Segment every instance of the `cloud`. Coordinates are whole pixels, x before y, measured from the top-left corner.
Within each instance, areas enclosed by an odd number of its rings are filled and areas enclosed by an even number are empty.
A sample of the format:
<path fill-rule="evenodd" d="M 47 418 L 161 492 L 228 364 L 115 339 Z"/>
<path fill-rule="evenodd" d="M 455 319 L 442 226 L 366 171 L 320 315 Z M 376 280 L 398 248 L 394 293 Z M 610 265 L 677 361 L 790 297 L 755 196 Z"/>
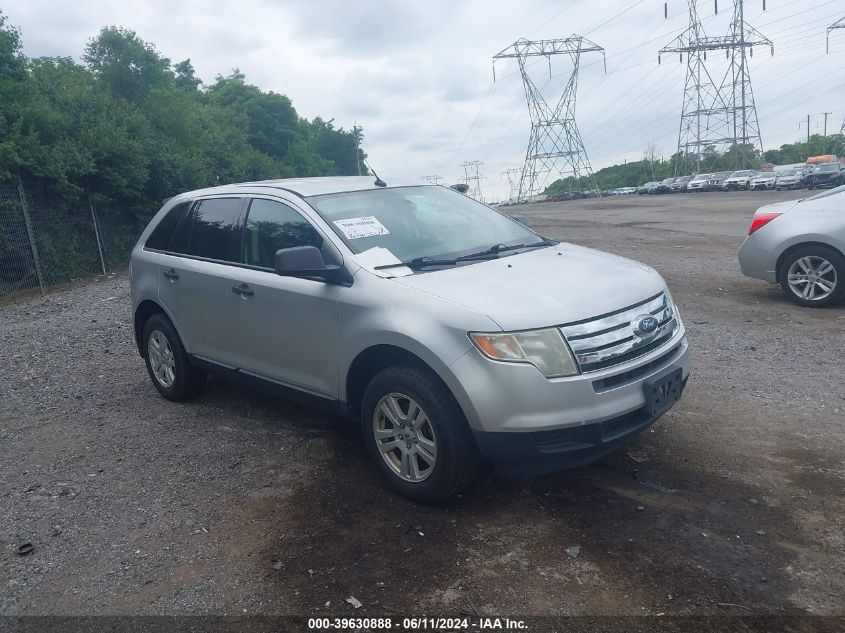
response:
<path fill-rule="evenodd" d="M 189 57 L 205 82 L 236 67 L 261 88 L 288 95 L 301 116 L 335 119 L 335 124 L 349 128 L 355 123 L 364 126 L 365 146 L 380 174 L 408 181 L 435 172 L 451 183 L 458 179 L 463 160 L 483 160 L 486 192 L 493 197 L 507 194 L 501 171 L 522 165 L 530 127 L 522 84 L 515 64 L 497 64 L 495 86 L 492 75 L 492 56 L 520 37 L 553 38 L 581 32 L 607 50 L 607 75 L 597 53 L 581 58 L 576 119 L 594 170 L 624 160 L 638 160 L 650 142 L 668 157 L 676 147 L 686 67 L 669 55 L 658 66 L 656 53 L 687 27 L 686 2 L 670 0 L 668 21 L 663 19 L 662 4 L 643 2 L 616 19 L 611 18 L 632 5 L 631 0 L 566 0 L 553 4 L 540 0 L 517 3 L 500 0 L 407 0 L 350 2 L 341 0 L 198 0 L 133 3 L 93 0 L 83 3 L 58 3 L 47 0 L 6 0 L 3 10 L 21 30 L 26 54 L 80 57 L 86 41 L 104 26 L 114 24 L 131 28 L 174 62 Z M 797 122 L 810 114 L 812 127 L 823 120 L 819 113 L 834 111 L 828 129 L 837 131 L 845 115 L 845 94 L 840 80 L 845 38 L 832 38 L 832 53 L 824 56 L 824 29 L 842 14 L 842 8 L 826 6 L 828 0 L 807 0 L 800 3 L 771 3 L 764 14 L 761 3 L 745 3 L 749 22 L 776 42 L 776 58 L 757 48 L 750 66 L 762 137 L 767 149 L 802 137 Z M 547 100 L 555 103 L 568 77 L 569 59 L 553 59 L 551 80 L 547 60 L 541 59 L 530 69 Z M 728 10 L 713 15 L 709 4 L 700 11 L 708 35 L 727 31 Z"/>

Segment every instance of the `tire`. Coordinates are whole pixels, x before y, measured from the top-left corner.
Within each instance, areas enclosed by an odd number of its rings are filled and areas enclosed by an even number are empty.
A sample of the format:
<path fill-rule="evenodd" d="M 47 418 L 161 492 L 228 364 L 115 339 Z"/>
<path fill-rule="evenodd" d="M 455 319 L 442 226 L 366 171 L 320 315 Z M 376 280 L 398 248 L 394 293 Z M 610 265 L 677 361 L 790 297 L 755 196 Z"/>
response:
<path fill-rule="evenodd" d="M 206 373 L 192 366 L 177 331 L 169 319 L 162 312 L 153 315 L 146 321 L 142 337 L 142 342 L 146 367 L 154 386 L 163 397 L 172 401 L 181 401 L 199 392 L 205 383 Z M 157 364 L 158 374 L 154 365 L 157 348 L 165 356 L 163 365 Z"/>
<path fill-rule="evenodd" d="M 831 248 L 819 245 L 813 245 L 799 248 L 789 254 L 779 269 L 779 279 L 782 288 L 787 297 L 795 303 L 802 306 L 822 308 L 837 304 L 845 295 L 845 257 Z M 814 272 L 828 271 L 820 276 L 820 283 L 814 283 L 809 293 L 816 293 L 816 297 L 804 296 L 810 282 L 799 281 L 807 277 L 811 268 Z M 831 288 L 826 294 L 824 288 Z"/>
<path fill-rule="evenodd" d="M 364 393 L 362 403 L 362 429 L 367 450 L 382 474 L 396 491 L 412 500 L 429 503 L 441 501 L 451 497 L 463 490 L 477 476 L 480 459 L 471 430 L 458 404 L 446 386 L 431 372 L 411 366 L 394 366 L 382 370 L 369 383 Z M 418 406 L 420 414 L 414 415 L 411 401 Z M 397 427 L 392 418 L 405 426 Z M 410 425 L 413 418 L 416 424 Z"/>

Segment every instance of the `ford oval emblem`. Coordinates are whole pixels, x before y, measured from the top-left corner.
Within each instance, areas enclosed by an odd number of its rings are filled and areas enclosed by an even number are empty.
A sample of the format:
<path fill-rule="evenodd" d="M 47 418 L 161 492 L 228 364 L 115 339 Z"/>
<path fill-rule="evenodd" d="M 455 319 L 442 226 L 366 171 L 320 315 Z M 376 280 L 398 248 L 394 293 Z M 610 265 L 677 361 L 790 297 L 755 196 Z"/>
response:
<path fill-rule="evenodd" d="M 654 316 L 650 314 L 637 316 L 631 323 L 633 334 L 640 338 L 645 338 L 655 333 L 659 325 L 658 319 Z"/>

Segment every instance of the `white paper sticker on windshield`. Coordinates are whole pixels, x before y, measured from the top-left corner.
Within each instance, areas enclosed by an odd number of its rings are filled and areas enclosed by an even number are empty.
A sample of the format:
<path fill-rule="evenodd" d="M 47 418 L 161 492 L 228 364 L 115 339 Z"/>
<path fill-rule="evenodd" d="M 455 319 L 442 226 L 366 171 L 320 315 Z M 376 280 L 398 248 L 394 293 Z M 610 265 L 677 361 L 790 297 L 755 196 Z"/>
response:
<path fill-rule="evenodd" d="M 342 220 L 338 220 L 334 222 L 345 235 L 347 239 L 358 239 L 380 235 L 388 235 L 390 232 L 373 216 L 351 218 Z"/>

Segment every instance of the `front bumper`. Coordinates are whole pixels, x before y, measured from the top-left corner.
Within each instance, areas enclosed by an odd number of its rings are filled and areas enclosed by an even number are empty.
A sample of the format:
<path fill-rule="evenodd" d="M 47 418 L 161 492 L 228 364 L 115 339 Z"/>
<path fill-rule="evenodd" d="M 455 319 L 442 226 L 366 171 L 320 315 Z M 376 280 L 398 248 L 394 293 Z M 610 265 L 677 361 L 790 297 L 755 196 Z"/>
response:
<path fill-rule="evenodd" d="M 826 178 L 822 179 L 814 178 L 808 181 L 808 186 L 816 188 L 831 188 L 839 186 L 841 181 L 840 177 L 836 176 L 835 178 Z"/>
<path fill-rule="evenodd" d="M 657 419 L 644 419 L 641 412 L 648 402 L 644 386 L 656 376 L 670 369 L 681 369 L 681 377 L 685 382 L 691 371 L 691 356 L 682 322 L 672 338 L 658 348 L 630 361 L 600 370 L 565 378 L 547 379 L 533 365 L 495 362 L 473 348 L 452 364 L 449 382 L 468 420 L 482 455 L 507 470 L 540 472 L 575 466 L 591 461 L 642 430 Z M 553 438 L 572 438 L 584 445 L 572 450 L 544 452 L 538 445 Z M 606 429 L 611 423 L 626 431 L 620 435 L 607 436 Z"/>
<path fill-rule="evenodd" d="M 526 433 L 512 433 L 473 431 L 477 446 L 483 458 L 493 463 L 499 473 L 507 475 L 535 475 L 580 467 L 598 459 L 634 438 L 666 413 L 653 415 L 644 407 L 603 422 L 555 430 Z M 672 363 L 660 376 L 676 371 L 680 366 Z M 689 375 L 681 382 L 684 388 Z"/>

